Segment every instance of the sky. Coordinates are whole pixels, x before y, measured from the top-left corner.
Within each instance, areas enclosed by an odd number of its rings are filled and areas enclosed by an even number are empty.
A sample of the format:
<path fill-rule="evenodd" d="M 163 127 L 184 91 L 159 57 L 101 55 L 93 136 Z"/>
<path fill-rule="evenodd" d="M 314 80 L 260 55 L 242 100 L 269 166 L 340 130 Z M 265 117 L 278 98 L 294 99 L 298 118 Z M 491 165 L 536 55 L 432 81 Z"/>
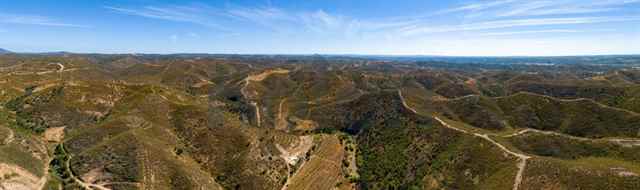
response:
<path fill-rule="evenodd" d="M 640 54 L 640 0 L 387 0 L 211 0 L 207 1 L 133 0 L 0 0 L 0 48 L 18 52 L 39 52 L 66 51 L 83 53 L 197 53 L 252 54 L 354 54 L 472 56 L 546 56 L 571 55 Z"/>

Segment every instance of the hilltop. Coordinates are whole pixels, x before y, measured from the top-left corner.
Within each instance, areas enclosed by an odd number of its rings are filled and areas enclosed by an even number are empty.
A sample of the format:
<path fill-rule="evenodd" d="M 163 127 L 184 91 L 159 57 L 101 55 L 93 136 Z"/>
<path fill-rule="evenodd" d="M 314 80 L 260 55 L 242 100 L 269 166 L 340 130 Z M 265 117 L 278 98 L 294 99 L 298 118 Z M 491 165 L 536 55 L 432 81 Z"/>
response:
<path fill-rule="evenodd" d="M 0 54 L 12 53 L 12 52 L 5 49 L 0 48 Z"/>

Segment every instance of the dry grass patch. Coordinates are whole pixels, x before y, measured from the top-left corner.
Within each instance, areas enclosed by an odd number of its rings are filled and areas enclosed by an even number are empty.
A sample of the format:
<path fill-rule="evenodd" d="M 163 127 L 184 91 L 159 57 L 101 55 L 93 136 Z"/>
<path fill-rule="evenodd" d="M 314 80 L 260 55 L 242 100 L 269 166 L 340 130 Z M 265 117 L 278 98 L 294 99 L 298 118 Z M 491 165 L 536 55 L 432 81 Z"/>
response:
<path fill-rule="evenodd" d="M 54 128 L 49 128 L 45 130 L 44 135 L 45 140 L 49 142 L 60 142 L 63 140 L 64 136 L 64 131 L 65 127 L 52 127 Z"/>

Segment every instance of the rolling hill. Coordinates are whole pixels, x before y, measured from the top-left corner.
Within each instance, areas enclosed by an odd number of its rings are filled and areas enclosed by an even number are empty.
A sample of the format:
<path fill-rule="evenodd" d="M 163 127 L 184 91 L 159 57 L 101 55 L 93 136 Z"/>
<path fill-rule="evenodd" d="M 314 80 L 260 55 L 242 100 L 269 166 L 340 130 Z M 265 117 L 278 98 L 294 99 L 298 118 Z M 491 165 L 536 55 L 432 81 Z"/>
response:
<path fill-rule="evenodd" d="M 11 51 L 4 49 L 0 48 L 0 54 L 4 54 L 13 53 Z"/>

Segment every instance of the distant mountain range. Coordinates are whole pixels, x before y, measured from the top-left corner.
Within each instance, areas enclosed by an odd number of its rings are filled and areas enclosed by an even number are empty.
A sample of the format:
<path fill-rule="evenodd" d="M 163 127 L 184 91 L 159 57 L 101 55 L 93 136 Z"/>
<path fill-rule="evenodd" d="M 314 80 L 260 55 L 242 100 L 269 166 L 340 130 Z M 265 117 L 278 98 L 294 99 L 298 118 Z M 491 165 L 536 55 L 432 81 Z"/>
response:
<path fill-rule="evenodd" d="M 0 54 L 12 53 L 12 52 L 5 49 L 0 48 Z"/>

